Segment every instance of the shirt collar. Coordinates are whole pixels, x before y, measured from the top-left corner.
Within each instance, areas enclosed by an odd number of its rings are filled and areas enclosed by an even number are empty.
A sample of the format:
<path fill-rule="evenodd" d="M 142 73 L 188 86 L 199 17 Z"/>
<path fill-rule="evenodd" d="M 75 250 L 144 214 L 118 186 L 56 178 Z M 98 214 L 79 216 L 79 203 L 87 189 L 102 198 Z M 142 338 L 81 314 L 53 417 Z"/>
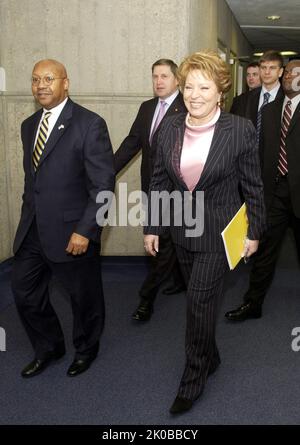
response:
<path fill-rule="evenodd" d="M 43 117 L 46 112 L 51 112 L 51 117 L 56 116 L 54 117 L 58 117 L 60 114 L 66 103 L 68 99 L 68 97 L 66 97 L 60 104 L 52 108 L 53 109 L 48 110 L 44 108 L 43 111 Z"/>
<path fill-rule="evenodd" d="M 292 105 L 291 105 L 293 110 L 295 110 L 300 102 L 300 94 L 297 95 L 293 98 L 291 99 L 286 96 L 285 96 L 284 100 L 283 107 L 284 108 L 287 102 L 290 101 L 291 101 Z"/>
<path fill-rule="evenodd" d="M 167 103 L 168 106 L 170 106 L 173 102 L 179 93 L 179 90 L 176 90 L 173 94 L 164 99 L 159 99 L 159 102 L 163 101 Z"/>
<path fill-rule="evenodd" d="M 272 99 L 276 99 L 275 98 L 280 87 L 280 83 L 278 81 L 278 83 L 273 89 L 269 91 L 263 86 L 262 85 L 262 89 L 261 91 L 262 97 L 265 93 L 269 93 L 272 98 Z"/>

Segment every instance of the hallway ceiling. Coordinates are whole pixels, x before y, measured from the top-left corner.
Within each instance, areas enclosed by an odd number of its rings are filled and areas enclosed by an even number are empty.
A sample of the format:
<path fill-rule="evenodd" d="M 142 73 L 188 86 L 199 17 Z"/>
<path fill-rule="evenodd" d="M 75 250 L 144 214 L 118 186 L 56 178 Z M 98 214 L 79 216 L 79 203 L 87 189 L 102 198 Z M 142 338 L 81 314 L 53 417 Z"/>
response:
<path fill-rule="evenodd" d="M 300 0 L 225 0 L 233 13 L 245 36 L 253 47 L 255 52 L 259 51 L 262 52 L 269 49 L 284 51 L 289 50 L 298 52 L 300 55 Z M 276 15 L 281 16 L 279 20 L 272 21 L 266 18 L 271 15 Z"/>

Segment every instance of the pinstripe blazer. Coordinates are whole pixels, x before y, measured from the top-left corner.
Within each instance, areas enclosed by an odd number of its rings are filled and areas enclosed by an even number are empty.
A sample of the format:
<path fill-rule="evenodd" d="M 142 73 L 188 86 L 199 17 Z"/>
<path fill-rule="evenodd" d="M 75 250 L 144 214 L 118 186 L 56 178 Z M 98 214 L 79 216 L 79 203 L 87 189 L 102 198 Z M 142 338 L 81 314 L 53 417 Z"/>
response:
<path fill-rule="evenodd" d="M 213 138 L 207 159 L 200 178 L 191 195 L 182 179 L 180 171 L 180 159 L 184 136 L 186 114 L 172 116 L 165 120 L 160 129 L 156 159 L 153 176 L 150 185 L 149 192 L 156 191 L 167 191 L 178 190 L 182 197 L 185 191 L 196 207 L 197 191 L 204 191 L 204 230 L 202 236 L 192 237 L 186 237 L 186 229 L 190 229 L 184 221 L 180 227 L 171 223 L 171 233 L 174 242 L 192 251 L 223 251 L 224 249 L 221 233 L 241 205 L 238 183 L 240 182 L 246 203 L 249 222 L 248 238 L 253 239 L 260 239 L 265 226 L 265 211 L 263 199 L 263 189 L 258 151 L 255 141 L 256 135 L 254 127 L 249 120 L 222 111 L 220 117 L 216 124 Z M 149 225 L 144 227 L 144 234 L 162 234 L 165 227 L 151 225 L 151 205 L 149 205 Z"/>

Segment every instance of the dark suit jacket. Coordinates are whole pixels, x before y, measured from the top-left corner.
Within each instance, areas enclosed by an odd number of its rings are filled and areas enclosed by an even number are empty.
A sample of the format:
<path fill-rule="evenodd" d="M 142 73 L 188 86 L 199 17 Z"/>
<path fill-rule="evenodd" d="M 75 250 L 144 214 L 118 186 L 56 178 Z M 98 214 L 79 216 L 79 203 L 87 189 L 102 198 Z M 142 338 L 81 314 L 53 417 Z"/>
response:
<path fill-rule="evenodd" d="M 240 181 L 246 202 L 249 221 L 248 235 L 250 239 L 260 239 L 265 225 L 265 215 L 263 197 L 263 189 L 255 130 L 251 122 L 243 118 L 228 113 L 222 112 L 216 126 L 211 146 L 201 177 L 192 194 L 193 201 L 196 201 L 196 191 L 204 191 L 204 232 L 202 236 L 193 238 L 185 236 L 186 225 L 171 228 L 171 232 L 174 242 L 192 251 L 223 251 L 224 249 L 221 233 L 241 205 L 238 185 Z M 189 191 L 180 176 L 180 160 L 185 128 L 185 115 L 169 117 L 164 123 L 159 133 L 157 155 L 155 167 L 149 191 L 177 190 L 182 194 Z M 143 229 L 145 233 L 158 234 L 163 233 L 164 228 L 160 226 L 153 226 L 149 225 Z M 151 223 L 151 207 L 149 220 Z"/>
<path fill-rule="evenodd" d="M 142 103 L 140 107 L 137 115 L 128 135 L 123 141 L 119 148 L 115 153 L 115 164 L 117 173 L 142 149 L 141 176 L 141 180 L 142 190 L 147 193 L 153 169 L 156 152 L 157 136 L 162 123 L 166 117 L 182 112 L 186 112 L 186 111 L 181 92 L 178 95 L 170 106 L 152 138 L 152 143 L 150 147 L 149 141 L 150 131 L 154 113 L 159 99 L 155 98 L 149 100 Z"/>
<path fill-rule="evenodd" d="M 262 173 L 264 186 L 266 205 L 267 209 L 271 206 L 274 189 L 276 184 L 275 179 L 278 172 L 279 151 L 280 147 L 281 127 L 281 120 L 284 97 L 281 97 L 266 106 L 262 113 L 262 130 L 260 142 L 260 148 L 262 164 Z M 286 138 L 286 148 L 288 164 L 288 180 L 290 188 L 290 193 L 294 214 L 300 219 L 300 128 L 300 104 L 298 104 L 291 121 Z"/>
<path fill-rule="evenodd" d="M 230 109 L 230 113 L 244 117 L 245 117 L 246 113 L 247 101 L 248 95 L 248 91 L 247 91 L 233 98 L 233 100 L 232 105 Z"/>
<path fill-rule="evenodd" d="M 246 107 L 245 114 L 243 117 L 250 119 L 255 127 L 256 129 L 257 123 L 257 119 L 259 100 L 262 87 L 259 87 L 252 90 L 247 93 L 246 102 Z M 284 95 L 282 87 L 280 87 L 278 91 L 275 99 L 279 98 L 284 96 Z"/>
<path fill-rule="evenodd" d="M 106 190 L 114 191 L 114 180 L 115 176 L 113 154 L 106 123 L 100 116 L 76 104 L 68 99 L 50 135 L 43 152 L 37 171 L 33 169 L 32 154 L 36 134 L 42 113 L 41 109 L 22 123 L 21 132 L 24 154 L 25 187 L 24 191 L 21 218 L 17 231 L 14 244 L 14 253 L 18 250 L 29 229 L 35 216 L 43 251 L 52 262 L 62 262 L 75 260 L 72 255 L 67 255 L 65 251 L 71 234 L 75 232 L 99 244 L 101 230 L 96 221 L 96 214 L 101 205 L 96 203 L 96 197 L 99 192 Z M 86 255 L 93 252 L 90 242 L 89 250 Z"/>

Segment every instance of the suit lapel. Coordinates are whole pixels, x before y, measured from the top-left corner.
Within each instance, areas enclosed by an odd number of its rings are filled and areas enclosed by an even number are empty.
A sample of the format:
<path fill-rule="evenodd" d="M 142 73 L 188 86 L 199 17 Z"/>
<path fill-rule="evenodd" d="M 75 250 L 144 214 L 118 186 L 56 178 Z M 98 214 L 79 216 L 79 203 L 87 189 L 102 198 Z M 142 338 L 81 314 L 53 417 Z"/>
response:
<path fill-rule="evenodd" d="M 162 123 L 166 117 L 182 112 L 186 111 L 182 97 L 182 95 L 179 91 L 179 93 L 169 107 L 162 120 L 156 130 L 155 133 L 158 131 Z M 150 133 L 150 128 L 149 130 L 149 135 Z M 153 109 L 153 113 L 154 115 L 154 111 Z M 153 114 L 152 117 L 153 119 Z"/>
<path fill-rule="evenodd" d="M 38 165 L 38 170 L 40 166 L 53 150 L 59 140 L 64 134 L 69 126 L 71 122 L 73 103 L 69 98 L 57 120 L 47 141 Z"/>
<path fill-rule="evenodd" d="M 246 113 L 246 117 L 250 118 L 256 128 L 257 122 L 257 118 L 259 101 L 261 90 L 263 88 L 259 87 L 261 88 L 257 88 L 250 93 L 251 94 L 252 92 L 252 96 L 249 96 L 249 114 Z"/>
<path fill-rule="evenodd" d="M 299 103 L 296 108 L 292 117 L 292 119 L 289 126 L 287 135 L 288 134 L 293 130 L 293 129 L 300 116 L 300 103 Z"/>
<path fill-rule="evenodd" d="M 37 112 L 37 113 L 31 124 L 28 131 L 29 137 L 29 141 L 28 141 L 30 150 L 31 168 L 31 172 L 33 176 L 35 173 L 32 158 L 34 147 L 35 139 L 37 132 L 40 120 L 43 113 L 43 109 L 42 109 Z"/>
<path fill-rule="evenodd" d="M 230 134 L 228 130 L 232 128 L 232 124 L 231 119 L 229 114 L 221 112 L 219 119 L 216 124 L 212 141 L 210 149 L 201 175 L 197 185 L 196 185 L 195 189 L 200 189 L 202 190 L 209 180 L 212 172 L 213 172 L 214 166 L 218 164 L 219 160 L 227 146 L 227 141 Z"/>
<path fill-rule="evenodd" d="M 170 144 L 170 149 L 172 150 L 170 158 L 171 160 L 171 166 L 173 170 L 175 173 L 176 178 L 180 181 L 181 185 L 184 189 L 188 190 L 188 189 L 184 181 L 183 181 L 181 172 L 180 167 L 181 156 L 183 144 L 185 127 L 185 115 L 183 121 L 179 120 L 178 123 L 175 134 L 175 139 L 173 143 L 174 144 Z"/>
<path fill-rule="evenodd" d="M 274 108 L 274 125 L 276 133 L 276 140 L 278 139 L 280 142 L 281 132 L 281 128 L 282 114 L 283 98 L 280 97 L 279 99 L 274 101 L 273 104 Z M 268 111 L 268 109 L 266 109 L 266 114 Z"/>
<path fill-rule="evenodd" d="M 171 115 L 173 115 L 180 112 L 184 112 L 187 111 L 184 104 L 182 95 L 179 91 L 179 93 L 171 104 L 167 111 L 166 116 Z"/>
<path fill-rule="evenodd" d="M 147 113 L 145 117 L 145 124 L 146 138 L 149 143 L 150 136 L 150 132 L 153 118 L 158 101 L 158 98 L 155 98 L 149 102 L 149 107 L 148 105 Z"/>
<path fill-rule="evenodd" d="M 279 99 L 284 98 L 284 93 L 282 87 L 280 86 L 278 90 L 276 95 L 275 100 Z"/>
<path fill-rule="evenodd" d="M 263 150 L 261 154 L 263 161 L 263 168 L 269 170 L 271 166 L 277 168 L 278 161 L 279 157 L 279 150 L 281 135 L 281 117 L 283 102 L 283 98 L 279 98 L 267 105 L 263 113 L 263 133 L 264 137 L 262 138 L 264 142 L 262 147 L 260 147 L 260 150 Z"/>

